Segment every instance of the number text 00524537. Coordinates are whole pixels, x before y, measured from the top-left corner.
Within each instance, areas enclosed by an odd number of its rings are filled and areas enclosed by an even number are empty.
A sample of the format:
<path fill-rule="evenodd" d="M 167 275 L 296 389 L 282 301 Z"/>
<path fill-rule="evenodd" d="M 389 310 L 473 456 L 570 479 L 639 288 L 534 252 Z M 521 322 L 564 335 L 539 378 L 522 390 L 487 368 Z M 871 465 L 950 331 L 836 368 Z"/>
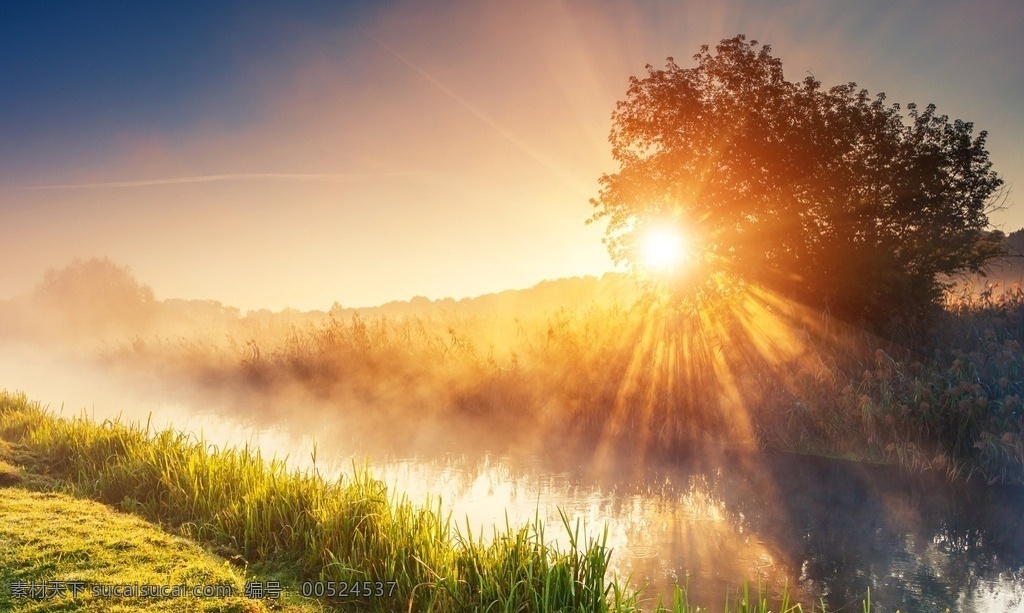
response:
<path fill-rule="evenodd" d="M 306 581 L 301 584 L 301 596 L 313 598 L 337 598 L 341 599 L 358 598 L 389 597 L 393 595 L 397 585 L 397 581 L 372 581 L 352 582 L 320 581 Z"/>

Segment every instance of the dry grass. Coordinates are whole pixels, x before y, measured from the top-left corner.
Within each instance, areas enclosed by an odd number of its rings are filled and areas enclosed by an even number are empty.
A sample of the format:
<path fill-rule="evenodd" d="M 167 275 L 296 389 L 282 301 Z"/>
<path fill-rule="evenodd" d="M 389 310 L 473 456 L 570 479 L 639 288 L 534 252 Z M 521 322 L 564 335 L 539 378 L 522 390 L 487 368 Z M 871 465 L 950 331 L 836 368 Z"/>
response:
<path fill-rule="evenodd" d="M 341 414 L 375 423 L 404 423 L 410 431 L 428 421 L 473 421 L 522 442 L 587 448 L 619 446 L 669 450 L 690 440 L 713 440 L 870 461 L 897 463 L 912 471 L 934 470 L 953 478 L 980 478 L 990 482 L 1024 483 L 1021 395 L 1024 391 L 1024 293 L 1019 291 L 951 302 L 929 329 L 887 340 L 751 290 L 713 305 L 686 310 L 647 300 L 628 308 L 614 305 L 501 320 L 462 315 L 352 317 L 290 327 L 287 333 L 215 343 L 193 339 L 133 343 L 107 355 L 109 361 L 151 372 L 168 372 L 213 386 L 240 386 L 266 393 L 301 390 L 304 398 L 323 400 Z"/>

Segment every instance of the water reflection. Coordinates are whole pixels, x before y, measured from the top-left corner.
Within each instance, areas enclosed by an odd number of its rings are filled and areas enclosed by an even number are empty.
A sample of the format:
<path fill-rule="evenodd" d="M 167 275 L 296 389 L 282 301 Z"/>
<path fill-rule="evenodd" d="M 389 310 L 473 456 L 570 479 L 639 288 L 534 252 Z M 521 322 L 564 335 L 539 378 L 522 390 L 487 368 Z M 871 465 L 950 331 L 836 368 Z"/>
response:
<path fill-rule="evenodd" d="M 764 453 L 697 445 L 672 456 L 646 457 L 642 463 L 624 453 L 598 457 L 584 449 L 563 447 L 546 452 L 456 444 L 472 438 L 437 438 L 444 425 L 418 439 L 430 444 L 381 445 L 381 438 L 366 439 L 364 430 L 317 413 L 289 420 L 289 408 L 264 399 L 170 387 L 129 385 L 79 370 L 80 380 L 59 383 L 49 374 L 35 380 L 8 362 L 4 382 L 75 415 L 85 406 L 95 419 L 117 416 L 203 434 L 210 443 L 260 446 L 265 456 L 288 457 L 292 467 L 314 468 L 329 478 L 367 460 L 377 476 L 418 503 L 439 498 L 459 525 L 487 538 L 493 525 L 520 525 L 540 516 L 548 525 L 547 537 L 567 545 L 557 509 L 585 522 L 591 536 L 607 527 L 607 543 L 613 550 L 613 571 L 647 588 L 651 598 L 670 594 L 673 584 L 689 584 L 691 603 L 719 608 L 729 590 L 735 592 L 743 580 L 770 584 L 776 592 L 785 583 L 804 603 L 822 598 L 831 610 L 858 610 L 869 585 L 876 611 L 979 611 L 1024 610 L 1024 492 L 1015 489 L 950 486 L 935 479 L 907 479 L 888 468 L 780 454 Z"/>
<path fill-rule="evenodd" d="M 932 479 L 906 479 L 889 468 L 779 454 L 759 454 L 708 448 L 647 464 L 640 479 L 626 461 L 617 471 L 595 476 L 585 461 L 552 469 L 536 458 L 526 464 L 509 457 L 398 458 L 374 463 L 375 470 L 400 490 L 422 500 L 430 493 L 441 493 L 458 519 L 469 517 L 475 525 L 504 524 L 506 513 L 513 524 L 531 520 L 535 514 L 557 525 L 559 507 L 595 526 L 608 525 L 608 544 L 614 549 L 614 570 L 641 585 L 649 584 L 651 596 L 670 594 L 673 583 L 688 583 L 692 602 L 716 606 L 744 580 L 771 585 L 775 594 L 785 584 L 806 602 L 822 598 L 831 610 L 858 610 L 869 586 L 877 611 L 937 610 L 978 611 L 1011 610 L 1024 604 L 1024 497 L 1020 491 L 948 485 Z"/>

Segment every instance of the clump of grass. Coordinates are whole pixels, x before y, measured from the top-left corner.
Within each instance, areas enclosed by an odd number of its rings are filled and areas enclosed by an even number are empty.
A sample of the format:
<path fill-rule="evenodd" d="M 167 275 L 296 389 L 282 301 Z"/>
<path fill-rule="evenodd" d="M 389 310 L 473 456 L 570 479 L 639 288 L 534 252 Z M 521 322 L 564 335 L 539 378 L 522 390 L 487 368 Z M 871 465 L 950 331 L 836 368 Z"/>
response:
<path fill-rule="evenodd" d="M 771 598 L 767 588 L 759 584 L 756 593 L 752 594 L 748 583 L 744 583 L 733 599 L 731 594 L 726 596 L 723 611 L 731 613 L 827 613 L 827 609 L 823 601 L 816 604 L 812 602 L 808 608 L 793 600 L 787 583 L 777 598 Z M 665 604 L 661 599 L 652 611 L 655 613 L 708 613 L 711 609 L 690 604 L 685 587 L 675 586 L 670 604 Z M 870 589 L 862 605 L 862 613 L 871 613 Z M 901 613 L 897 609 L 895 613 Z"/>
<path fill-rule="evenodd" d="M 23 479 L 22 473 L 15 467 L 0 458 L 0 487 L 5 487 L 21 483 Z"/>

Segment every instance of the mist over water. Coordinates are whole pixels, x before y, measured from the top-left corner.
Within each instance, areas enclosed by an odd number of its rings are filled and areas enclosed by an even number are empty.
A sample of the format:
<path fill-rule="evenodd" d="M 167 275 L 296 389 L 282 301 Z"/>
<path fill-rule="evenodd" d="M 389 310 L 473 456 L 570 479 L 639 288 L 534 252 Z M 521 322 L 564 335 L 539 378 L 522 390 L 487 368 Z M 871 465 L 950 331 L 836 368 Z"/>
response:
<path fill-rule="evenodd" d="M 402 444 L 388 443 L 389 433 L 376 419 L 362 424 L 325 398 L 318 402 L 282 392 L 257 394 L 243 388 L 219 389 L 160 376 L 142 376 L 87 358 L 56 355 L 6 343 L 0 350 L 1 385 L 20 390 L 66 416 L 86 415 L 96 421 L 115 418 L 190 432 L 214 445 L 248 446 L 266 457 L 284 458 L 296 470 L 314 470 L 331 480 L 365 464 L 397 494 L 448 511 L 459 531 L 487 541 L 494 527 L 520 526 L 540 517 L 547 526 L 546 538 L 565 548 L 568 544 L 559 510 L 594 539 L 604 536 L 612 552 L 612 571 L 655 597 L 671 598 L 672 585 L 689 585 L 689 602 L 713 605 L 738 589 L 741 578 L 779 590 L 784 584 L 805 602 L 821 596 L 831 610 L 858 605 L 869 586 L 878 609 L 930 610 L 991 611 L 1024 604 L 1024 498 L 1019 491 L 952 486 L 938 480 L 902 478 L 894 469 L 782 454 L 766 454 L 709 445 L 638 458 L 625 454 L 609 456 L 503 445 L 500 433 L 483 442 L 481 438 L 463 446 L 442 424 L 418 439 L 403 437 Z"/>

